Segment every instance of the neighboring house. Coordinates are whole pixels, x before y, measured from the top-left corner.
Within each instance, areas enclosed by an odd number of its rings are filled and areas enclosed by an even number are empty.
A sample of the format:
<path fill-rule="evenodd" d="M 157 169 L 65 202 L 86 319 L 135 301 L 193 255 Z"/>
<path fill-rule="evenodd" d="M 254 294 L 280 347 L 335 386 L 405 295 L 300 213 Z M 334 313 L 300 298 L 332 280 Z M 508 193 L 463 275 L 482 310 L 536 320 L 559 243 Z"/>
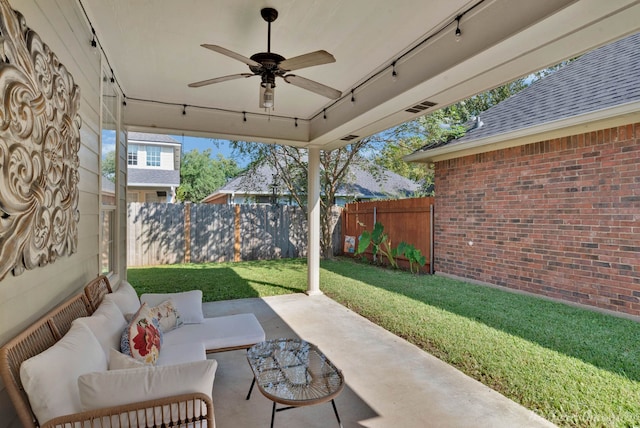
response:
<path fill-rule="evenodd" d="M 115 192 L 116 188 L 115 184 L 106 177 L 102 176 L 101 179 L 102 180 L 101 187 L 102 190 L 101 195 L 101 201 L 103 205 L 109 205 L 116 206 L 116 201 Z"/>
<path fill-rule="evenodd" d="M 508 99 L 481 114 L 476 126 L 459 139 L 427 146 L 408 156 L 404 160 L 435 163 L 435 269 L 439 272 L 629 314 L 640 314 L 640 38 L 640 32 L 588 53 Z"/>
<path fill-rule="evenodd" d="M 377 199 L 396 198 L 411 196 L 419 190 L 419 184 L 411 180 L 390 171 L 379 169 L 375 166 L 352 163 L 347 176 L 347 183 L 341 185 L 336 193 L 334 205 L 343 206 L 349 202 Z M 261 164 L 260 166 L 245 173 L 235 178 L 202 200 L 203 203 L 220 204 L 271 203 L 287 204 L 291 205 L 295 203 L 281 180 L 277 178 L 276 170 L 271 165 Z"/>
<path fill-rule="evenodd" d="M 127 162 L 128 166 L 127 187 L 127 202 L 175 202 L 176 190 L 180 183 L 180 171 L 181 143 L 167 135 L 152 134 L 135 132 L 128 132 Z"/>

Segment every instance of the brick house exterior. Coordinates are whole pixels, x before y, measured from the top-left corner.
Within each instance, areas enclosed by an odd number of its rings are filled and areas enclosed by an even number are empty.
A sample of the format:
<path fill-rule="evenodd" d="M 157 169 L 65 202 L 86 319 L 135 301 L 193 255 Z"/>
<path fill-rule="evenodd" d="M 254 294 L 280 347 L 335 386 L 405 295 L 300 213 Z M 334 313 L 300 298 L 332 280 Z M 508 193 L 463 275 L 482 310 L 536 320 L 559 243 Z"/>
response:
<path fill-rule="evenodd" d="M 438 162 L 436 166 L 435 253 L 436 270 L 458 276 L 630 314 L 640 315 L 640 167 L 640 123 L 618 127 Z"/>
<path fill-rule="evenodd" d="M 463 137 L 444 146 L 426 147 L 406 159 L 433 163 L 435 167 L 435 270 L 442 273 L 631 315 L 640 315 L 640 119 L 640 35 L 636 34 L 588 54 L 482 114 L 482 128 L 471 130 Z M 518 137 L 499 139 L 501 135 L 518 132 Z M 598 119 L 571 122 L 580 116 Z M 552 128 L 554 122 L 564 122 L 564 127 Z M 482 139 L 493 142 L 481 147 Z M 518 124 L 529 121 L 518 131 Z"/>

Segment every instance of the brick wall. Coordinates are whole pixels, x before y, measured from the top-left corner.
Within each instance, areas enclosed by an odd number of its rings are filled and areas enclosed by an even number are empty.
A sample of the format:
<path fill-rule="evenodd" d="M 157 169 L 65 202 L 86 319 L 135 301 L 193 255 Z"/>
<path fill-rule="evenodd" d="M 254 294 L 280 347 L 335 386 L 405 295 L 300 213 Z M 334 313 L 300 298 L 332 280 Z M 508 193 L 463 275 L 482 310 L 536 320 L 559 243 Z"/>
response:
<path fill-rule="evenodd" d="M 640 123 L 444 161 L 436 163 L 435 190 L 435 267 L 437 271 L 566 300 L 640 316 Z"/>

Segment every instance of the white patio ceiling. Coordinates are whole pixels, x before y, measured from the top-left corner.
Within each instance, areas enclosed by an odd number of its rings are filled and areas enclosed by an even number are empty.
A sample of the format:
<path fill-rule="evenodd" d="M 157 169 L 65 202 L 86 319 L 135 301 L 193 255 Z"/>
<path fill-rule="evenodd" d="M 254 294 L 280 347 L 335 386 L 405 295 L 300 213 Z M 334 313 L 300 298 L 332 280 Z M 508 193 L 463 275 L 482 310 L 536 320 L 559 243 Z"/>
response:
<path fill-rule="evenodd" d="M 81 0 L 126 97 L 125 123 L 133 131 L 177 133 L 331 149 L 346 144 L 345 136 L 365 137 L 454 102 L 640 30 L 640 1 L 624 0 L 320 0 L 107 0 Z M 278 80 L 275 92 L 275 110 L 270 115 L 258 107 L 259 77 L 241 79 L 198 88 L 186 87 L 190 82 L 250 71 L 245 64 L 199 46 L 203 43 L 220 45 L 245 56 L 267 50 L 267 23 L 259 16 L 261 7 L 275 7 L 280 15 L 272 25 L 271 50 L 287 58 L 322 49 L 334 54 L 336 62 L 295 71 L 299 75 L 343 91 L 343 97 L 334 101 Z M 425 101 L 437 104 L 429 109 L 414 113 L 405 110 Z M 458 15 L 463 38 L 457 42 L 454 34 Z M 397 79 L 392 77 L 392 64 L 396 62 Z"/>

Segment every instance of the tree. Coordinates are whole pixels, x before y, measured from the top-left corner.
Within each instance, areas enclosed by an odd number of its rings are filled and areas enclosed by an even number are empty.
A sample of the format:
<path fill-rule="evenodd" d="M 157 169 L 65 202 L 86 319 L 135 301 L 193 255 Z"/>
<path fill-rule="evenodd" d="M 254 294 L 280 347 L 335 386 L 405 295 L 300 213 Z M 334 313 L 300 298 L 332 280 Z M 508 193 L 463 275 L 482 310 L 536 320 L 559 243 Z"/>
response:
<path fill-rule="evenodd" d="M 102 176 L 115 183 L 116 166 L 115 151 L 111 151 L 107 153 L 102 159 L 102 163 L 101 168 Z"/>
<path fill-rule="evenodd" d="M 307 207 L 307 190 L 308 182 L 307 178 L 308 164 L 307 150 L 288 146 L 253 143 L 236 141 L 232 143 L 233 150 L 242 155 L 250 157 L 252 161 L 248 169 L 248 175 L 262 162 L 266 162 L 276 170 L 278 179 L 295 203 L 306 211 Z M 361 154 L 364 148 L 370 145 L 370 139 L 364 139 L 331 151 L 321 151 L 320 155 L 321 179 L 321 212 L 320 216 L 321 232 L 321 254 L 323 258 L 331 258 L 333 254 L 333 247 L 332 236 L 336 221 L 332 216 L 331 211 L 339 186 L 349 181 L 349 167 L 353 162 L 361 159 Z"/>
<path fill-rule="evenodd" d="M 177 190 L 177 200 L 184 201 L 198 202 L 226 183 L 228 179 L 236 176 L 241 171 L 234 159 L 226 159 L 223 155 L 218 154 L 216 159 L 211 158 L 211 149 L 207 149 L 202 152 L 195 150 L 191 150 L 183 155 L 181 163 L 180 175 L 181 183 Z"/>
<path fill-rule="evenodd" d="M 433 171 L 431 165 L 419 164 L 407 164 L 402 158 L 430 144 L 437 145 L 465 135 L 469 122 L 486 110 L 529 86 L 533 82 L 555 71 L 568 62 L 566 62 L 538 72 L 527 79 L 521 78 L 496 88 L 484 92 L 465 100 L 402 124 L 377 136 L 383 142 L 383 146 L 373 161 L 377 164 L 397 173 L 422 183 L 422 193 L 427 194 L 433 194 Z"/>

